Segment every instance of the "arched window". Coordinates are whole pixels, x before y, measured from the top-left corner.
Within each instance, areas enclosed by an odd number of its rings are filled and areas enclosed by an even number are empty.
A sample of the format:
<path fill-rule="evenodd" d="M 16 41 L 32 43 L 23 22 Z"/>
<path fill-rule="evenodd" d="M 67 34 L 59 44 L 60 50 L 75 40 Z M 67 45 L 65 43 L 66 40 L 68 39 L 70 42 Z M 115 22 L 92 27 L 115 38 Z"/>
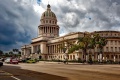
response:
<path fill-rule="evenodd" d="M 106 56 L 109 60 L 109 55 L 107 55 Z"/>
<path fill-rule="evenodd" d="M 117 54 L 116 56 L 115 54 L 116 60 L 118 58 Z"/>
<path fill-rule="evenodd" d="M 75 59 L 75 55 L 73 55 L 73 61 Z"/>
<path fill-rule="evenodd" d="M 114 57 L 112 54 L 111 56 L 112 60 Z"/>

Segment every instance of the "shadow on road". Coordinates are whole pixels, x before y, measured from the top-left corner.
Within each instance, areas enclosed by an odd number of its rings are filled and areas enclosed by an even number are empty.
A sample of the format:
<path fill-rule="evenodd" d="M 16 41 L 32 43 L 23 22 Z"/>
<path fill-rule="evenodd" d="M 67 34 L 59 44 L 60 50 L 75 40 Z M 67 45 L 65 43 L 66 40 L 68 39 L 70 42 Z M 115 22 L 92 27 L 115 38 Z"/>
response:
<path fill-rule="evenodd" d="M 19 68 L 21 67 L 15 66 L 3 65 L 5 66 L 0 67 L 0 70 L 13 74 L 13 76 L 14 76 L 21 79 L 22 80 L 68 80 L 68 78 L 55 75 L 45 73 L 32 71 L 30 70 L 26 70 Z"/>

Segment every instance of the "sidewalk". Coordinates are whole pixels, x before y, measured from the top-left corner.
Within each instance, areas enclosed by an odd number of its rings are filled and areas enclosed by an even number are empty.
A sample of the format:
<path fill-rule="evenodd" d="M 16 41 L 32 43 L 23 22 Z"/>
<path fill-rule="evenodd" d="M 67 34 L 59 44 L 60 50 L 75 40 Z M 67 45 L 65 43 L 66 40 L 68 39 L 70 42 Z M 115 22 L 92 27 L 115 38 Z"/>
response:
<path fill-rule="evenodd" d="M 46 61 L 40 61 L 37 63 L 43 63 L 56 64 L 65 64 L 62 62 L 58 62 Z M 79 65 L 84 63 L 78 63 L 68 62 L 68 66 L 69 64 L 73 65 L 71 64 L 75 65 Z M 84 64 L 86 64 L 85 62 Z"/>

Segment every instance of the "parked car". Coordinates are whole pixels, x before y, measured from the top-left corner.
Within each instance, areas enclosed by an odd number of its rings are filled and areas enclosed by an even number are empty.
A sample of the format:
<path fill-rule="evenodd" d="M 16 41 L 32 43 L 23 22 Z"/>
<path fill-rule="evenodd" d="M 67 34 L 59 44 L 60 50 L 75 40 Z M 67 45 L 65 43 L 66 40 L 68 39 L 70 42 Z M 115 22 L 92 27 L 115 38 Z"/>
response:
<path fill-rule="evenodd" d="M 0 61 L 4 62 L 4 58 L 0 58 Z"/>
<path fill-rule="evenodd" d="M 31 59 L 26 61 L 28 63 L 36 63 L 36 60 L 35 59 Z"/>
<path fill-rule="evenodd" d="M 4 62 L 6 63 L 10 63 L 11 58 L 6 58 Z"/>
<path fill-rule="evenodd" d="M 0 61 L 0 66 L 3 66 L 3 62 Z"/>
<path fill-rule="evenodd" d="M 10 64 L 18 64 L 18 60 L 16 59 L 11 59 L 10 62 Z"/>

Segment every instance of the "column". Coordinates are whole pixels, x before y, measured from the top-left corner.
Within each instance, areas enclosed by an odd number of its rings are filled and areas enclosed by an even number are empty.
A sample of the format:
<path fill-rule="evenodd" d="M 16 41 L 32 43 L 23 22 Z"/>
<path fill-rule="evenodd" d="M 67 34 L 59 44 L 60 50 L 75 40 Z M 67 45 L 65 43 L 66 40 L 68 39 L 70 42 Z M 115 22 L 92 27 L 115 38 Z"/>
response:
<path fill-rule="evenodd" d="M 51 34 L 52 32 L 52 26 L 51 28 Z"/>
<path fill-rule="evenodd" d="M 53 53 L 55 53 L 55 45 L 53 45 Z"/>
<path fill-rule="evenodd" d="M 56 45 L 56 53 L 58 53 L 58 45 Z"/>
<path fill-rule="evenodd" d="M 43 33 L 45 33 L 45 27 L 43 27 Z"/>
<path fill-rule="evenodd" d="M 54 45 L 55 49 L 54 47 L 55 52 L 53 53 L 56 53 L 56 45 Z"/>
<path fill-rule="evenodd" d="M 52 44 L 51 46 L 51 55 L 52 53 Z"/>
<path fill-rule="evenodd" d="M 48 54 L 51 52 L 49 51 L 50 49 L 49 50 L 50 47 L 48 45 Z"/>

